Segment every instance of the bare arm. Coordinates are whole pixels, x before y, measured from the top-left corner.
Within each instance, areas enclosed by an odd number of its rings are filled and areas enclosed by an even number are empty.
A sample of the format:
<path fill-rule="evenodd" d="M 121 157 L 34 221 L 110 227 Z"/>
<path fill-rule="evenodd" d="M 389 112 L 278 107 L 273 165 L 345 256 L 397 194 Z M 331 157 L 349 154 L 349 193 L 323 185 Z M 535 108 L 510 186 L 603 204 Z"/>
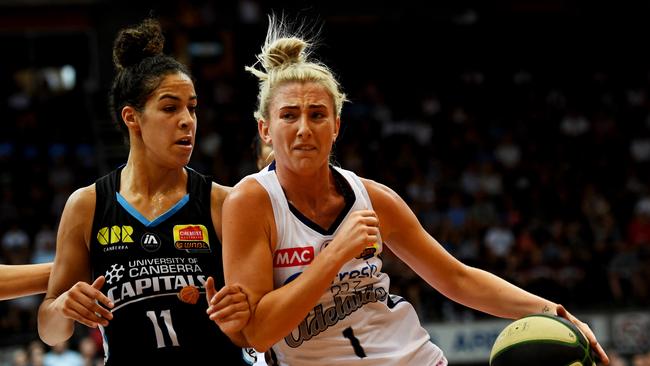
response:
<path fill-rule="evenodd" d="M 4 300 L 24 296 L 42 293 L 46 292 L 51 269 L 53 263 L 43 263 L 39 264 L 9 265 L 0 265 L 0 300 Z"/>
<path fill-rule="evenodd" d="M 98 300 L 107 306 L 110 302 L 107 297 L 99 291 L 104 281 L 103 275 L 99 277 L 92 286 L 87 283 L 90 279 L 90 264 L 88 247 L 95 206 L 95 194 L 94 185 L 76 191 L 69 198 L 64 209 L 57 234 L 57 245 L 55 259 L 51 274 L 46 296 L 39 309 L 38 316 L 38 329 L 40 337 L 45 343 L 52 345 L 68 339 L 73 333 L 75 320 L 92 327 L 96 327 L 98 323 L 108 324 L 107 319 L 112 319 L 112 314 L 94 301 Z M 94 313 L 99 313 L 102 317 L 98 316 Z"/>
<path fill-rule="evenodd" d="M 468 307 L 500 317 L 515 319 L 534 313 L 544 313 L 562 316 L 576 324 L 585 334 L 594 348 L 600 355 L 603 362 L 608 363 L 608 358 L 589 327 L 574 317 L 560 305 L 526 291 L 489 272 L 463 264 L 446 251 L 433 237 L 426 232 L 406 203 L 392 190 L 375 182 L 365 180 L 364 182 L 381 223 L 381 233 L 384 240 L 395 254 L 415 271 L 422 278 L 433 287 L 449 298 Z"/>
<path fill-rule="evenodd" d="M 488 272 L 463 264 L 450 254 L 430 235 L 426 232 L 406 203 L 392 190 L 375 182 L 365 180 L 364 182 L 381 223 L 381 231 L 383 239 L 393 252 L 429 284 L 449 298 L 464 305 L 499 317 L 516 318 L 533 313 L 545 312 L 555 314 L 556 304 L 529 293 Z"/>
<path fill-rule="evenodd" d="M 223 224 L 224 246 L 224 266 L 226 285 L 240 285 L 247 294 L 251 309 L 251 317 L 243 332 L 249 343 L 259 351 L 265 351 L 295 328 L 313 308 L 343 264 L 356 255 L 364 248 L 377 240 L 377 219 L 371 211 L 357 211 L 346 222 L 332 242 L 320 253 L 303 273 L 291 282 L 274 290 L 273 277 L 273 252 L 276 241 L 275 225 L 271 203 L 266 191 L 253 179 L 241 182 L 228 197 L 224 203 L 224 220 Z"/>
<path fill-rule="evenodd" d="M 248 346 L 247 342 L 241 330 L 246 324 L 250 316 L 249 307 L 246 296 L 238 286 L 224 286 L 221 290 L 214 288 L 214 279 L 210 276 L 205 285 L 206 297 L 208 304 L 207 314 L 219 327 L 223 333 L 227 335 L 233 343 L 239 346 L 244 347 Z M 214 228 L 221 241 L 222 235 L 222 210 L 224 200 L 232 188 L 213 183 L 211 191 L 211 215 Z"/>

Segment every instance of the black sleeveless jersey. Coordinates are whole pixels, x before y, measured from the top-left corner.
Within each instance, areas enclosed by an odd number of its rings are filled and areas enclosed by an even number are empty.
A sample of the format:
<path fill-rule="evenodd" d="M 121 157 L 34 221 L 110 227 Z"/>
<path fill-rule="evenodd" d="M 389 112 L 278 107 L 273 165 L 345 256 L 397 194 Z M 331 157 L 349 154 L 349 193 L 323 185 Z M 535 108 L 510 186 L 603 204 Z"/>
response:
<path fill-rule="evenodd" d="M 212 359 L 212 365 L 245 365 L 241 349 L 233 344 L 207 316 L 204 283 L 209 276 L 213 276 L 217 290 L 224 285 L 221 250 L 221 246 L 212 223 L 210 207 L 210 194 L 212 183 L 209 178 L 188 168 L 187 194 L 168 211 L 152 221 L 139 214 L 119 193 L 121 169 L 117 169 L 96 181 L 96 203 L 90 247 L 90 251 L 93 279 L 105 274 L 106 282 L 101 290 L 114 302 L 113 318 L 106 327 L 99 327 L 103 335 L 106 365 L 134 365 L 140 363 L 150 365 L 182 365 L 186 362 L 195 363 L 200 360 Z M 183 302 L 177 295 L 184 286 L 196 286 L 201 291 L 197 304 Z"/>

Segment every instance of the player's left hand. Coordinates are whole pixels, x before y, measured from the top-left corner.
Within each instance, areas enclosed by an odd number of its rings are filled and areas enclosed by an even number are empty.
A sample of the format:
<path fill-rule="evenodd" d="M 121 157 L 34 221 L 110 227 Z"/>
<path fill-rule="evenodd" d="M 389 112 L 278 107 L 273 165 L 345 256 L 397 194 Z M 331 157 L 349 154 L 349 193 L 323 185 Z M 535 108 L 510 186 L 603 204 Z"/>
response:
<path fill-rule="evenodd" d="M 205 285 L 208 305 L 207 313 L 210 319 L 214 321 L 224 333 L 230 336 L 241 331 L 247 324 L 250 318 L 250 309 L 246 294 L 243 291 L 239 285 L 231 285 L 225 286 L 217 292 L 214 286 L 214 280 L 210 276 Z"/>
<path fill-rule="evenodd" d="M 597 354 L 601 361 L 605 365 L 609 365 L 609 358 L 597 340 L 593 332 L 587 324 L 581 321 L 574 316 L 567 310 L 561 305 L 558 304 L 556 311 L 558 316 L 565 318 L 570 321 L 577 326 L 579 330 L 583 333 L 589 342 L 591 347 Z"/>

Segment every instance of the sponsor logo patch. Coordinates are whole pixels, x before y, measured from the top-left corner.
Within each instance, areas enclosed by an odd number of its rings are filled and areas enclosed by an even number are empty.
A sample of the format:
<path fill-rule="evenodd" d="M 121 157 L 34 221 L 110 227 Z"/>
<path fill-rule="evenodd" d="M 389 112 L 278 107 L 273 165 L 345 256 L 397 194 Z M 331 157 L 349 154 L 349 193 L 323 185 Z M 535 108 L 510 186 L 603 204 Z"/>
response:
<path fill-rule="evenodd" d="M 204 225 L 175 225 L 173 229 L 174 247 L 179 250 L 183 250 L 190 253 L 209 253 L 211 250 L 208 235 L 208 231 Z"/>
<path fill-rule="evenodd" d="M 114 225 L 109 227 L 103 227 L 99 229 L 96 235 L 97 242 L 102 246 L 102 250 L 105 252 L 120 250 L 128 250 L 129 248 L 128 244 L 133 243 L 132 235 L 134 231 L 132 226 L 124 225 Z"/>
<path fill-rule="evenodd" d="M 298 248 L 294 248 L 280 249 L 275 251 L 274 256 L 274 267 L 287 267 L 302 266 L 310 264 L 314 258 L 314 251 L 313 247 L 302 247 Z"/>
<path fill-rule="evenodd" d="M 143 249 L 144 249 L 148 252 L 154 252 L 158 250 L 161 246 L 161 241 L 159 237 L 155 234 L 153 233 L 145 233 L 142 237 L 140 242 Z"/>

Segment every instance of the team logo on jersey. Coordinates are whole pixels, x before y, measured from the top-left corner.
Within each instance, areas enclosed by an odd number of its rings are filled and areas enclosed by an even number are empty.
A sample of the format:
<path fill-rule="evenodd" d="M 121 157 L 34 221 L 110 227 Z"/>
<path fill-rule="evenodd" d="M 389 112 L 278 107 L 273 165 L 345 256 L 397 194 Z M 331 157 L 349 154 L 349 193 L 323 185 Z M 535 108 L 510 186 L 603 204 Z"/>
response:
<path fill-rule="evenodd" d="M 313 309 L 293 331 L 284 338 L 287 345 L 293 348 L 297 348 L 302 344 L 328 329 L 347 317 L 368 303 L 384 302 L 388 296 L 386 289 L 382 287 L 374 287 L 370 285 L 363 288 L 359 289 L 344 296 L 333 296 L 334 303 L 329 307 L 325 308 L 323 304 L 316 305 Z"/>
<path fill-rule="evenodd" d="M 310 264 L 314 258 L 314 247 L 309 247 L 289 248 L 276 250 L 274 254 L 274 267 L 287 267 L 302 266 Z"/>
<path fill-rule="evenodd" d="M 372 245 L 365 248 L 364 249 L 359 256 L 355 257 L 357 259 L 362 259 L 366 260 L 374 256 L 378 249 L 378 245 L 377 243 L 373 243 Z"/>
<path fill-rule="evenodd" d="M 111 269 L 106 271 L 105 275 L 106 283 L 110 284 L 111 286 L 114 282 L 117 283 L 123 276 L 124 270 L 124 266 L 117 264 L 112 264 Z"/>
<path fill-rule="evenodd" d="M 102 290 L 106 295 L 117 306 L 112 310 L 114 311 L 132 302 L 151 297 L 164 296 L 178 296 L 179 291 L 185 288 L 194 287 L 199 291 L 204 288 L 208 275 L 202 267 L 197 256 L 187 256 L 178 252 L 179 257 L 173 256 L 167 257 L 163 256 L 147 257 L 125 261 L 111 265 L 105 272 L 106 282 L 105 286 Z"/>
<path fill-rule="evenodd" d="M 134 231 L 132 226 L 124 225 L 113 225 L 113 226 L 101 228 L 97 233 L 96 237 L 99 244 L 102 245 L 105 252 L 117 250 L 125 250 L 129 248 L 126 244 L 134 242 L 132 238 L 133 231 Z"/>
<path fill-rule="evenodd" d="M 208 253 L 211 251 L 209 241 L 207 228 L 203 225 L 175 225 L 173 229 L 174 245 L 176 249 L 192 253 Z"/>
<path fill-rule="evenodd" d="M 161 241 L 159 237 L 155 234 L 153 233 L 145 233 L 141 238 L 140 242 L 143 249 L 144 249 L 148 252 L 154 252 L 158 250 L 161 246 Z"/>

